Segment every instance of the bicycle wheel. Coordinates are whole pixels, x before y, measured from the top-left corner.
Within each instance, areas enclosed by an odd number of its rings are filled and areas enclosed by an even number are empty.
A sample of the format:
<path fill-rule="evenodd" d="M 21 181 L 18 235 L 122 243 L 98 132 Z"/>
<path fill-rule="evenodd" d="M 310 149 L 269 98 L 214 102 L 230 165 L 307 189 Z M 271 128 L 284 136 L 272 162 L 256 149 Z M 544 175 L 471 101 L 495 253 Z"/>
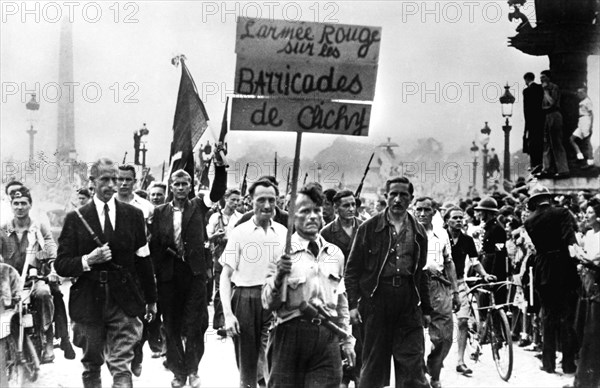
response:
<path fill-rule="evenodd" d="M 470 306 L 469 311 L 468 325 L 467 338 L 467 345 L 468 353 L 473 361 L 477 362 L 482 354 L 481 347 L 479 331 L 480 324 L 479 315 L 477 311 L 473 305 L 474 302 L 471 296 L 469 306 Z"/>
<path fill-rule="evenodd" d="M 23 364 L 26 374 L 27 379 L 32 382 L 37 381 L 38 374 L 40 367 L 40 361 L 34 344 L 30 337 L 27 334 L 24 339 L 24 353 L 25 361 Z"/>
<path fill-rule="evenodd" d="M 500 309 L 501 310 L 496 310 L 490 311 L 489 319 L 490 341 L 492 350 L 492 354 L 498 373 L 503 380 L 508 381 L 512 373 L 513 361 L 513 356 L 512 339 L 507 317 L 504 311 Z"/>
<path fill-rule="evenodd" d="M 2 376 L 0 377 L 1 387 L 15 388 L 24 386 L 25 380 L 25 367 L 18 361 L 17 344 L 12 336 L 9 336 L 1 340 L 2 361 L 1 370 Z"/>

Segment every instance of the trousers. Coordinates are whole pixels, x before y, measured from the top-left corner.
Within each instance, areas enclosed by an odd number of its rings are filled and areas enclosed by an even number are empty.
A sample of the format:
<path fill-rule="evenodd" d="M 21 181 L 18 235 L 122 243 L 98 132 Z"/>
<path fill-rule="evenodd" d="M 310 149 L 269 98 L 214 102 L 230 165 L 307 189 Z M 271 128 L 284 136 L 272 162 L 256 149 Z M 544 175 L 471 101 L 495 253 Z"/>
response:
<path fill-rule="evenodd" d="M 133 346 L 141 339 L 142 323 L 138 318 L 128 316 L 119 306 L 109 294 L 106 295 L 103 308 L 102 321 L 91 324 L 75 322 L 73 329 L 74 333 L 73 344 L 83 349 L 82 363 L 84 368 L 82 376 L 84 388 L 101 388 L 100 369 L 105 360 L 113 379 L 113 388 L 127 388 L 132 387 L 130 364 L 134 357 Z"/>
<path fill-rule="evenodd" d="M 205 351 L 204 335 L 208 327 L 208 316 L 206 286 L 206 279 L 201 275 L 193 275 L 191 269 L 187 263 L 180 261 L 175 261 L 173 278 L 167 282 L 158 283 L 158 296 L 166 332 L 167 348 L 167 355 L 166 359 L 168 368 L 177 376 L 184 376 L 197 373 L 199 364 Z"/>
<path fill-rule="evenodd" d="M 372 298 L 361 301 L 361 312 L 363 323 L 363 340 L 362 363 L 359 388 L 380 388 L 388 385 L 390 372 L 389 365 L 393 356 L 396 384 L 396 388 L 428 388 L 429 384 L 424 376 L 424 333 L 422 325 L 422 314 L 416 300 L 417 296 L 413 280 L 403 283 L 398 287 L 380 283 L 377 290 Z"/>
<path fill-rule="evenodd" d="M 339 388 L 342 375 L 342 366 L 339 341 L 338 337 L 325 327 L 297 318 L 274 327 L 270 333 L 267 351 L 267 358 L 269 375 L 267 388 Z"/>
<path fill-rule="evenodd" d="M 236 287 L 233 292 L 231 304 L 233 313 L 239 322 L 241 333 L 233 339 L 237 364 L 240 374 L 240 387 L 245 388 L 255 388 L 259 380 L 266 379 L 266 349 L 268 338 L 268 331 L 271 320 L 271 315 L 267 310 L 263 309 L 261 301 L 261 286 L 257 287 Z"/>
<path fill-rule="evenodd" d="M 449 352 L 452 345 L 453 327 L 452 293 L 450 287 L 435 279 L 430 278 L 429 285 L 429 289 L 431 304 L 433 310 L 431 314 L 431 322 L 429 328 L 429 334 L 432 345 L 430 353 L 427 359 L 427 364 L 432 380 L 439 380 L 443 362 Z"/>

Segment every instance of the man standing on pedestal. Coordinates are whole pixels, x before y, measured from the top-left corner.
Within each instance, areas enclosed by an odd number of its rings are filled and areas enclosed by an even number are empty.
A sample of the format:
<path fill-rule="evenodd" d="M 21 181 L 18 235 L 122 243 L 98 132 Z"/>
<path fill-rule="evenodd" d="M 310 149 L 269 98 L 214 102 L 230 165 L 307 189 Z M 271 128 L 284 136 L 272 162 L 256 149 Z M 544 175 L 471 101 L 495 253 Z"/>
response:
<path fill-rule="evenodd" d="M 544 136 L 543 169 L 540 176 L 559 178 L 563 178 L 568 176 L 569 172 L 566 153 L 563 143 L 563 118 L 560 109 L 560 91 L 558 86 L 551 82 L 551 74 L 548 69 L 542 72 L 540 77 L 544 91 L 542 103 L 542 109 L 545 115 Z"/>
<path fill-rule="evenodd" d="M 544 92 L 542 86 L 534 82 L 535 77 L 533 73 L 528 72 L 523 77 L 527 86 L 523 91 L 523 105 L 525 122 L 525 126 L 523 138 L 523 152 L 528 153 L 530 157 L 530 163 L 531 173 L 534 174 L 542 170 L 542 164 L 544 141 L 544 124 L 545 118 L 542 109 L 542 103 Z"/>
<path fill-rule="evenodd" d="M 210 260 L 205 257 L 205 215 L 212 205 L 221 198 L 226 189 L 226 169 L 219 152 L 215 152 L 215 175 L 210 197 L 187 199 L 191 190 L 191 176 L 184 170 L 177 170 L 171 176 L 171 187 L 173 194 L 173 201 L 156 208 L 151 226 L 151 252 L 156 267 L 159 301 L 166 330 L 167 344 L 167 367 L 175 374 L 170 386 L 176 388 L 183 387 L 188 379 L 190 387 L 195 388 L 200 387 L 200 379 L 197 374 L 200 361 L 204 353 L 204 334 L 208 326 L 207 292 L 206 288 L 207 276 L 207 264 Z"/>

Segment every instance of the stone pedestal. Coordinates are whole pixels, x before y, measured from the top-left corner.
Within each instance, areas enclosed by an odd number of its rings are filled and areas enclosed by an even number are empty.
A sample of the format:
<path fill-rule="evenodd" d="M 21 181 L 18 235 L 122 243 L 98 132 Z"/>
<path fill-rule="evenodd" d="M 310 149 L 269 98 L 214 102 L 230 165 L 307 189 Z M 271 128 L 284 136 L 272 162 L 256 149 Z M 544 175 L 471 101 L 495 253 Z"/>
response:
<path fill-rule="evenodd" d="M 598 191 L 600 187 L 600 175 L 595 177 L 573 177 L 565 179 L 553 180 L 555 179 L 538 179 L 536 184 L 540 184 L 548 188 L 551 193 L 558 194 L 569 194 L 584 190 L 589 190 L 593 192 Z"/>

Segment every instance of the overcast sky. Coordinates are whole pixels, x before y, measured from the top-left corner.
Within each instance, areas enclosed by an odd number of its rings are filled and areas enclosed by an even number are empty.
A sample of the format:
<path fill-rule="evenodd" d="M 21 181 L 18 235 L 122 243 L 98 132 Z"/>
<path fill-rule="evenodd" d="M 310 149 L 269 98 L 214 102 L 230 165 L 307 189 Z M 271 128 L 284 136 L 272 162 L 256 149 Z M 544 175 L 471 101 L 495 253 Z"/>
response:
<path fill-rule="evenodd" d="M 502 118 L 498 99 L 508 81 L 517 100 L 514 110 L 511 146 L 513 151 L 521 147 L 523 121 L 521 92 L 523 87 L 522 76 L 528 70 L 538 74 L 549 66 L 547 57 L 528 56 L 507 45 L 508 37 L 515 35 L 516 24 L 509 22 L 507 1 L 486 1 L 476 2 L 431 1 L 291 2 L 209 2 L 171 1 L 75 3 L 72 14 L 74 43 L 74 86 L 76 146 L 79 159 L 88 161 L 103 155 L 120 160 L 126 150 L 132 152 L 132 132 L 146 122 L 150 132 L 148 139 L 148 160 L 153 166 L 168 158 L 177 93 L 181 69 L 170 65 L 173 54 L 184 53 L 211 120 L 211 129 L 218 135 L 226 95 L 232 93 L 234 80 L 236 16 L 240 16 L 364 25 L 382 27 L 378 74 L 368 141 L 379 142 L 388 137 L 404 145 L 420 137 L 436 137 L 450 151 L 469 145 L 487 120 L 492 129 L 491 145 L 503 149 Z M 60 28 L 57 11 L 68 19 L 70 7 L 62 2 L 28 2 L 29 13 L 25 13 L 20 2 L 6 2 L 2 3 L 1 46 L 2 110 L 1 119 L 1 157 L 27 158 L 28 152 L 26 93 L 37 90 L 41 105 L 37 123 L 36 150 L 51 153 L 56 149 L 57 106 L 55 102 Z M 293 154 L 293 133 L 231 132 L 229 136 L 230 150 L 233 157 L 247 153 L 247 143 L 267 136 L 281 145 L 280 154 Z M 588 59 L 589 89 L 598 118 L 599 61 L 597 56 Z M 310 156 L 330 144 L 334 135 L 315 135 L 305 136 L 302 155 Z M 533 4 L 531 0 L 525 12 L 534 19 Z M 213 137 L 209 129 L 203 140 Z M 597 135 L 599 119 L 593 124 Z"/>

